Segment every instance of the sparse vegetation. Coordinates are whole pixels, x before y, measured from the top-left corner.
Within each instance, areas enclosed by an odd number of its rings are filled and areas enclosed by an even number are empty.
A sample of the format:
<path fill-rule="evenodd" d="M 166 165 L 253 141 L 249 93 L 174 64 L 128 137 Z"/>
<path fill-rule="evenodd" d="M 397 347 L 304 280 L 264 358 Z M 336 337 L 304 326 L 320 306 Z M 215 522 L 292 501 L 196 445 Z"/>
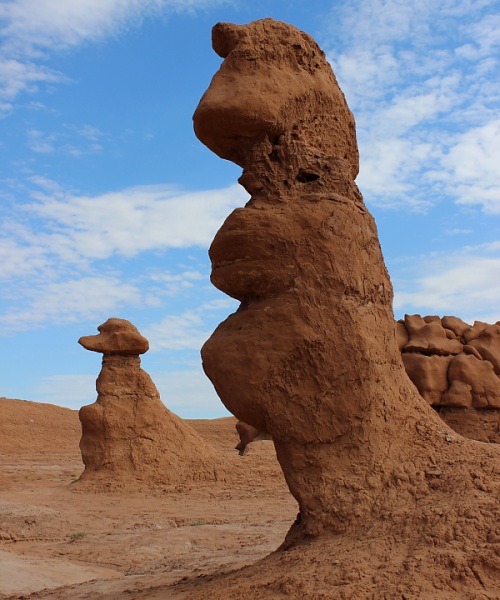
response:
<path fill-rule="evenodd" d="M 85 537 L 86 533 L 85 531 L 76 531 L 69 534 L 69 543 L 73 543 L 77 541 L 79 539 L 83 539 L 81 538 Z"/>
<path fill-rule="evenodd" d="M 191 523 L 191 526 L 197 526 L 204 525 L 207 523 L 202 519 L 197 519 Z"/>

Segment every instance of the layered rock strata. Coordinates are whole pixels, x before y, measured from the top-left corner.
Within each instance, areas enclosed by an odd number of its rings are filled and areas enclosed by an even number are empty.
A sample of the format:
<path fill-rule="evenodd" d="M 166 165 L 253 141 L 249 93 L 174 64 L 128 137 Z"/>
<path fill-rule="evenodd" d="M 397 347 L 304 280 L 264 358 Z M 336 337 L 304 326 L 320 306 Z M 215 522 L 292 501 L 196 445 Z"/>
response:
<path fill-rule="evenodd" d="M 149 347 L 148 342 L 130 322 L 122 319 L 110 318 L 98 328 L 99 334 L 80 338 L 79 343 L 86 349 L 103 354 L 102 369 L 96 383 L 98 395 L 95 403 L 81 408 L 79 413 L 82 429 L 80 447 L 85 468 L 80 480 L 88 482 L 100 482 L 107 487 L 124 487 L 137 483 L 157 485 L 197 480 L 208 480 L 216 478 L 221 465 L 214 449 L 189 426 L 165 407 L 155 386 L 149 375 L 141 368 L 139 355 L 145 353 Z"/>
<path fill-rule="evenodd" d="M 252 196 L 246 207 L 233 211 L 219 230 L 210 249 L 213 285 L 241 302 L 239 309 L 220 324 L 202 350 L 203 366 L 226 407 L 241 420 L 271 435 L 289 488 L 297 500 L 300 512 L 283 545 L 289 549 L 305 541 L 333 535 L 351 535 L 362 528 L 364 537 L 374 536 L 381 521 L 403 543 L 425 548 L 426 562 L 453 544 L 454 555 L 466 559 L 480 553 L 494 571 L 493 526 L 500 518 L 498 500 L 499 454 L 497 445 L 482 445 L 455 435 L 415 390 L 405 371 L 394 333 L 392 289 L 379 244 L 376 226 L 354 181 L 359 168 L 354 119 L 322 51 L 308 35 L 288 25 L 267 19 L 242 26 L 221 23 L 213 29 L 213 47 L 224 60 L 194 114 L 194 128 L 199 139 L 218 155 L 243 167 L 240 182 Z M 431 514 L 434 506 L 445 507 L 452 527 L 445 531 Z M 487 523 L 461 511 L 456 497 L 492 519 Z M 473 590 L 481 586 L 471 573 L 464 584 Z M 326 561 L 318 545 L 315 560 Z M 488 483 L 478 495 L 477 480 Z M 492 586 L 491 574 L 482 584 Z"/>

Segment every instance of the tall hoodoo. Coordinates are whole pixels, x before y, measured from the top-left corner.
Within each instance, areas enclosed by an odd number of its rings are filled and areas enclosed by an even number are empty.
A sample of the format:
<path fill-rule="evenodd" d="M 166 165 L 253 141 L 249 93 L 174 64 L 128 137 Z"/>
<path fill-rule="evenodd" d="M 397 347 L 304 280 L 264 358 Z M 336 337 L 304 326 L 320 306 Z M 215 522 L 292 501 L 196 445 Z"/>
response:
<path fill-rule="evenodd" d="M 237 311 L 222 322 L 202 349 L 203 366 L 226 407 L 241 420 L 272 436 L 289 488 L 299 503 L 300 517 L 289 533 L 287 544 L 328 533 L 345 533 L 387 514 L 408 513 L 422 497 L 449 495 L 458 478 L 461 491 L 469 489 L 470 443 L 450 430 L 424 401 L 406 375 L 396 341 L 392 309 L 392 288 L 380 248 L 376 226 L 354 181 L 359 168 L 354 119 L 323 52 L 309 35 L 283 23 L 267 19 L 240 26 L 223 23 L 213 27 L 213 48 L 224 60 L 194 114 L 194 128 L 199 139 L 219 156 L 237 163 L 244 170 L 239 181 L 252 196 L 246 207 L 235 210 L 219 230 L 210 249 L 213 285 L 242 303 Z M 438 473 L 444 485 L 431 485 L 425 473 Z M 484 464 L 497 453 L 484 447 Z M 465 459 L 457 469 L 456 455 Z"/>

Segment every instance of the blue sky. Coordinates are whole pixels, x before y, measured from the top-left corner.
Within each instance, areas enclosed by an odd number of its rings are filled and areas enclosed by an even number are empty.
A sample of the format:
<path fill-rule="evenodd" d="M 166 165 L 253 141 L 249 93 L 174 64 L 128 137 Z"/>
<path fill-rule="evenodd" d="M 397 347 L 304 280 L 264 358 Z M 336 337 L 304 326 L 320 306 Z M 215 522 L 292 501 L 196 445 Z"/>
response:
<path fill-rule="evenodd" d="M 233 208 L 246 203 L 246 192 L 236 184 L 240 168 L 215 156 L 197 141 L 192 130 L 192 113 L 222 60 L 210 49 L 211 26 L 220 21 L 243 23 L 269 16 L 292 23 L 312 35 L 326 52 L 356 119 L 362 164 L 357 183 L 378 224 L 381 244 L 395 290 L 394 314 L 452 314 L 468 320 L 500 321 L 500 141 L 499 80 L 500 2 L 489 0 L 347 0 L 343 1 L 151 0 L 4 0 L 0 4 L 0 223 L 0 395 L 76 407 L 93 402 L 101 355 L 85 351 L 76 342 L 111 316 L 130 319 L 150 341 L 151 348 L 141 361 L 152 376 L 166 405 L 184 418 L 209 418 L 227 415 L 200 367 L 199 348 L 218 323 L 237 306 L 210 285 L 207 249 L 218 227 Z"/>

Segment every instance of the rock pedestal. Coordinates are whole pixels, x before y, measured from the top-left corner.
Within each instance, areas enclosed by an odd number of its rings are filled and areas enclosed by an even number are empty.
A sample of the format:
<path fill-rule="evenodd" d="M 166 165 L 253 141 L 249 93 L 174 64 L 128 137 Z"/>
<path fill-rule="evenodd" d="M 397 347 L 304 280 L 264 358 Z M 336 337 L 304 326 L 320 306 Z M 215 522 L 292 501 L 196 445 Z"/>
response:
<path fill-rule="evenodd" d="M 148 342 L 129 321 L 111 318 L 98 328 L 99 335 L 81 337 L 79 343 L 85 348 L 92 351 L 103 353 L 102 369 L 96 383 L 98 395 L 96 403 L 80 408 L 79 415 L 82 426 L 80 446 L 85 469 L 81 477 L 82 481 L 99 483 L 106 487 L 125 487 L 136 484 L 156 485 L 177 483 L 185 481 L 215 479 L 220 465 L 216 453 L 195 431 L 165 407 L 151 378 L 141 367 L 139 355 L 147 351 L 149 346 Z"/>

